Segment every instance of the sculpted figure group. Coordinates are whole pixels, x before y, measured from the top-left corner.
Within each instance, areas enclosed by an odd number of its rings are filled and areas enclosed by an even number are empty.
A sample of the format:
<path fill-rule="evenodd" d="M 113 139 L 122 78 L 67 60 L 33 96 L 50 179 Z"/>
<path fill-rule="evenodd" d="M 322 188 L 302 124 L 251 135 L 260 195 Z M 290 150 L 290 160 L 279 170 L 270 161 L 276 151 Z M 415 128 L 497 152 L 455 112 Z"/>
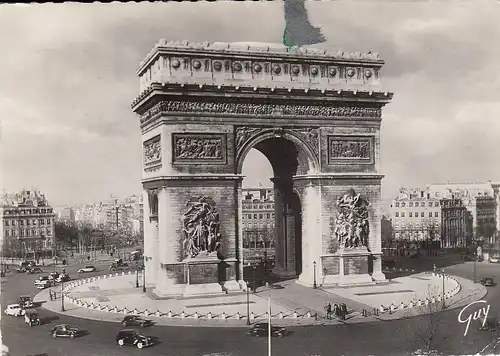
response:
<path fill-rule="evenodd" d="M 215 203 L 211 198 L 205 197 L 201 197 L 196 199 L 192 199 L 186 203 L 187 210 L 182 217 L 184 244 L 184 249 L 189 257 L 195 257 L 203 252 L 208 255 L 217 253 L 221 245 L 221 236 L 219 232 L 219 214 L 216 209 Z"/>
<path fill-rule="evenodd" d="M 368 247 L 369 226 L 367 206 L 370 204 L 352 189 L 351 189 L 337 200 L 337 206 L 339 213 L 336 221 L 335 234 L 341 247 L 345 248 Z"/>

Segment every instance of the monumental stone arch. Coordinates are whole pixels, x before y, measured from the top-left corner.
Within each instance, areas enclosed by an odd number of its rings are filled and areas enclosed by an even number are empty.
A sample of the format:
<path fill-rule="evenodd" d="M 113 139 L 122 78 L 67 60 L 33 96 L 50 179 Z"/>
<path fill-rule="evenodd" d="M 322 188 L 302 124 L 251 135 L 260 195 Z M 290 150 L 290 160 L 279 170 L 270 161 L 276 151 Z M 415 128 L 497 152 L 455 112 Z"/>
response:
<path fill-rule="evenodd" d="M 379 171 L 380 130 L 382 107 L 391 101 L 393 95 L 380 89 L 380 70 L 384 62 L 374 53 L 329 53 L 313 49 L 288 50 L 284 45 L 260 43 L 206 43 L 172 42 L 161 40 L 141 63 L 137 73 L 140 79 L 140 92 L 131 107 L 140 117 L 143 146 L 143 170 L 145 246 L 144 251 L 147 282 L 158 296 L 229 293 L 243 289 L 242 192 L 242 166 L 249 149 L 256 148 L 270 160 L 274 174 L 276 233 L 276 265 L 272 272 L 282 276 L 297 276 L 297 282 L 307 286 L 329 285 L 373 284 L 386 280 L 381 270 L 380 199 L 382 175 Z"/>

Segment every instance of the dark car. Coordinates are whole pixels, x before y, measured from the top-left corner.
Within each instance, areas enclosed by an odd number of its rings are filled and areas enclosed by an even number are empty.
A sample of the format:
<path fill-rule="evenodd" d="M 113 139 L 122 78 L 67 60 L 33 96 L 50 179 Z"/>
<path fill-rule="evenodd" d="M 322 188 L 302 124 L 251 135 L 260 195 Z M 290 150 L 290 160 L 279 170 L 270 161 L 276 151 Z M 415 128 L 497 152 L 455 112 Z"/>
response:
<path fill-rule="evenodd" d="M 121 323 L 124 327 L 133 326 L 140 326 L 144 327 L 152 325 L 152 321 L 150 320 L 143 319 L 143 318 L 137 315 L 128 315 L 126 316 L 125 316 Z"/>
<path fill-rule="evenodd" d="M 59 337 L 66 337 L 73 338 L 79 335 L 80 331 L 78 328 L 70 326 L 71 325 L 65 324 L 59 324 L 61 325 L 57 325 L 51 330 L 51 334 L 54 338 Z"/>
<path fill-rule="evenodd" d="M 390 269 L 391 268 L 395 268 L 396 264 L 395 260 L 393 259 L 383 259 L 382 262 L 382 268 Z"/>
<path fill-rule="evenodd" d="M 153 341 L 151 337 L 147 337 L 139 333 L 135 330 L 131 329 L 126 329 L 119 332 L 116 337 L 116 342 L 121 346 L 127 345 L 130 346 L 135 346 L 140 349 L 152 345 Z"/>
<path fill-rule="evenodd" d="M 129 266 L 128 265 L 127 263 L 123 263 L 117 264 L 119 263 L 113 263 L 110 267 L 109 269 L 112 270 L 116 271 L 117 270 L 127 270 Z"/>
<path fill-rule="evenodd" d="M 27 267 L 23 266 L 16 268 L 16 272 L 21 273 L 25 273 L 27 271 Z"/>
<path fill-rule="evenodd" d="M 41 268 L 37 267 L 32 267 L 34 268 L 28 268 L 26 271 L 27 274 L 32 274 L 43 273 L 43 270 Z"/>
<path fill-rule="evenodd" d="M 494 279 L 489 277 L 483 277 L 481 280 L 481 284 L 488 287 L 489 286 L 494 286 L 495 284 Z"/>
<path fill-rule="evenodd" d="M 252 336 L 266 336 L 267 338 L 269 329 L 268 323 L 258 323 L 254 325 L 253 325 L 248 334 Z M 283 337 L 289 334 L 285 327 L 271 326 L 271 335 L 274 337 Z"/>

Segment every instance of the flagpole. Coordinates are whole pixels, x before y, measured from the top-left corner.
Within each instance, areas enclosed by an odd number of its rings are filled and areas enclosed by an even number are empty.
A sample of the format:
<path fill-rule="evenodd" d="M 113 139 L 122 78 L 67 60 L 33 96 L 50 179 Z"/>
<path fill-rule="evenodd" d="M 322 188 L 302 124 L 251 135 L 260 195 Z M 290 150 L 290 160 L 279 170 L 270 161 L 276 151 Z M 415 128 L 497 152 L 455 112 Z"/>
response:
<path fill-rule="evenodd" d="M 268 300 L 268 356 L 271 356 L 271 316 L 271 298 L 269 295 Z"/>

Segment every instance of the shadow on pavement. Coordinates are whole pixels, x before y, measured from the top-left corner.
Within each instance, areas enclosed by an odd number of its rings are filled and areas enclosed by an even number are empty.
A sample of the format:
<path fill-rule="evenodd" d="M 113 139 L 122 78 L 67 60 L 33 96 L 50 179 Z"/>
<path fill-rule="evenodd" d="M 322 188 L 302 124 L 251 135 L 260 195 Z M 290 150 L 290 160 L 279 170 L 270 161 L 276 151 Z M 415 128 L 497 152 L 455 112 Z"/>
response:
<path fill-rule="evenodd" d="M 42 305 L 43 304 L 47 302 L 48 301 L 43 300 L 45 301 L 41 301 L 33 302 L 33 306 L 36 308 L 37 307 L 41 307 Z"/>

